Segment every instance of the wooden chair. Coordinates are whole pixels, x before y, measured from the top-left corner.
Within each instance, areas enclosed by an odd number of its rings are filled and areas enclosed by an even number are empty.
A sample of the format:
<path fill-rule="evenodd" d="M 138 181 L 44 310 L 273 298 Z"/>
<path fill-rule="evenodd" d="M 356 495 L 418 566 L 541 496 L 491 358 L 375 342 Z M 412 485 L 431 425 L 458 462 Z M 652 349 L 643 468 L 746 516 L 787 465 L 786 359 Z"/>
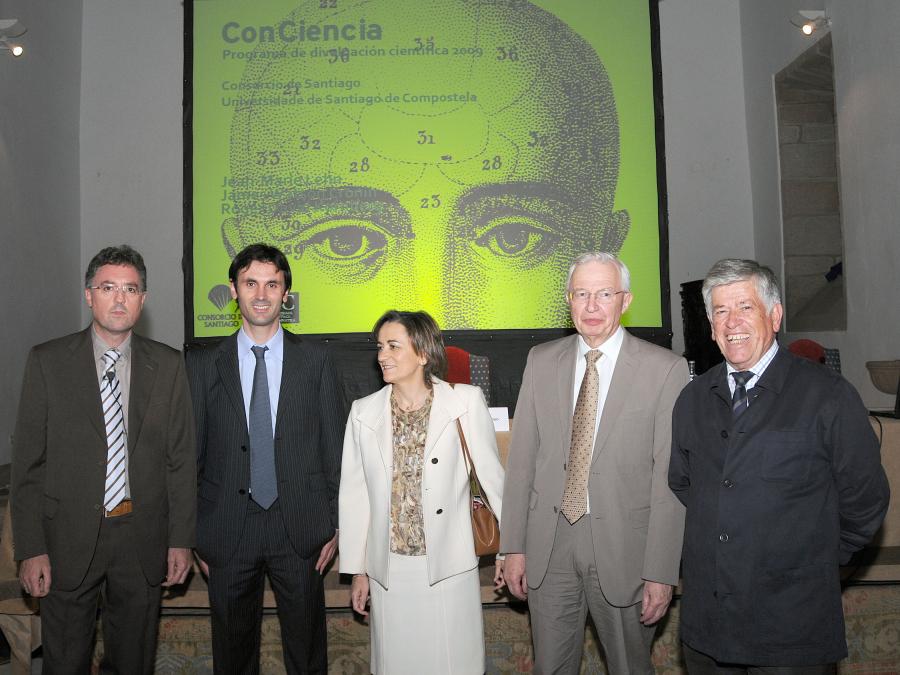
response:
<path fill-rule="evenodd" d="M 14 559 L 10 511 L 8 502 L 4 510 L 2 529 L 0 536 L 0 629 L 10 646 L 10 675 L 29 675 L 31 671 L 31 662 L 32 652 L 41 645 L 41 631 L 38 600 L 24 593 L 19 582 L 17 574 L 17 565 Z"/>

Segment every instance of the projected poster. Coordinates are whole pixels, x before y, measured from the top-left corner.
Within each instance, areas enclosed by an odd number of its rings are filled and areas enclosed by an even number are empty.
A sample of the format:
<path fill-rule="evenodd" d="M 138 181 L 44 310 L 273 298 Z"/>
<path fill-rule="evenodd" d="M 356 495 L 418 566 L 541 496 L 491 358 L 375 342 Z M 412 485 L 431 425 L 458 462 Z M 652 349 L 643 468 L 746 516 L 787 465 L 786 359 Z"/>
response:
<path fill-rule="evenodd" d="M 568 264 L 576 254 L 595 249 L 620 253 L 631 269 L 635 301 L 625 320 L 631 326 L 660 327 L 660 241 L 649 3 L 639 0 L 421 0 L 193 0 L 193 336 L 225 336 L 239 324 L 226 273 L 232 256 L 247 244 L 263 241 L 281 247 L 293 265 L 293 293 L 283 312 L 284 325 L 298 333 L 366 332 L 386 309 L 426 309 L 444 329 L 555 329 L 569 324 L 563 288 Z"/>

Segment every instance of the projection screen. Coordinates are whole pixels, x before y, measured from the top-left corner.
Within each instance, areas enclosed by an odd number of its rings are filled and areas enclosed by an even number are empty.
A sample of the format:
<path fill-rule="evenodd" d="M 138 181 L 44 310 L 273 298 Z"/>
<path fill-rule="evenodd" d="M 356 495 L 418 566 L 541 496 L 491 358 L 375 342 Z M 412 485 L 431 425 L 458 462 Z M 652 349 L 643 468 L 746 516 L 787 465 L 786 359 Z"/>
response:
<path fill-rule="evenodd" d="M 668 328 L 665 211 L 659 105 L 654 96 L 655 3 L 638 0 L 194 0 L 186 9 L 186 185 L 186 308 L 189 339 L 226 335 L 240 324 L 226 276 L 231 256 L 247 244 L 264 241 L 285 251 L 293 267 L 293 292 L 282 313 L 285 327 L 303 334 L 366 332 L 386 309 L 426 309 L 445 330 L 550 329 L 569 325 L 564 290 L 566 267 L 574 255 L 591 249 L 618 252 L 631 268 L 635 300 L 624 321 L 632 327 Z"/>

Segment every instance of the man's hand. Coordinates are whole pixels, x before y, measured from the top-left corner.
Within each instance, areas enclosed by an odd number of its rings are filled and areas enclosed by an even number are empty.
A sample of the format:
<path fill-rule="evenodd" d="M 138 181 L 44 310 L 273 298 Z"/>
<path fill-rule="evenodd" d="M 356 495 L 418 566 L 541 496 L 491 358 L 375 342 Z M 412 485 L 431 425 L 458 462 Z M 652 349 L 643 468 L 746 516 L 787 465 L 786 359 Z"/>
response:
<path fill-rule="evenodd" d="M 161 583 L 162 587 L 169 587 L 184 583 L 192 563 L 191 549 L 187 548 L 169 548 L 167 558 L 167 573 L 166 580 Z"/>
<path fill-rule="evenodd" d="M 673 586 L 651 581 L 645 581 L 644 585 L 642 605 L 642 610 L 640 618 L 641 623 L 647 626 L 653 625 L 661 619 L 665 614 L 671 601 L 673 593 Z"/>
<path fill-rule="evenodd" d="M 503 575 L 510 592 L 516 597 L 522 600 L 527 600 L 527 583 L 525 571 L 525 554 L 521 553 L 508 553 L 505 558 L 505 563 L 503 569 Z"/>
<path fill-rule="evenodd" d="M 20 564 L 19 573 L 20 582 L 24 591 L 32 596 L 37 598 L 46 596 L 49 592 L 51 587 L 51 567 L 48 555 L 44 554 L 23 560 Z"/>
<path fill-rule="evenodd" d="M 333 558 L 337 550 L 338 542 L 338 534 L 336 532 L 332 539 L 323 546 L 316 564 L 315 569 L 322 575 L 324 575 L 326 568 Z"/>
<path fill-rule="evenodd" d="M 501 590 L 506 584 L 504 573 L 505 567 L 505 560 L 500 558 L 496 558 L 495 561 L 494 588 L 495 592 Z"/>
<path fill-rule="evenodd" d="M 352 576 L 351 589 L 351 605 L 353 610 L 364 617 L 368 617 L 368 612 L 366 608 L 369 596 L 369 580 L 366 574 L 357 574 Z"/>

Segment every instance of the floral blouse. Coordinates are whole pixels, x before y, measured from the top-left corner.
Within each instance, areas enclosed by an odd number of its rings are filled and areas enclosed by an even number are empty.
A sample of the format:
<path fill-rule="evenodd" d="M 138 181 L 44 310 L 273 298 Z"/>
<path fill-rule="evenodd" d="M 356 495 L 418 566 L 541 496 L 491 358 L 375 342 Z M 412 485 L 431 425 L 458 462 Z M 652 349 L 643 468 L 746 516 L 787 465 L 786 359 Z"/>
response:
<path fill-rule="evenodd" d="M 424 405 L 416 411 L 402 411 L 393 393 L 391 399 L 393 459 L 391 506 L 391 535 L 390 549 L 393 553 L 413 556 L 426 554 L 423 514 L 421 501 L 425 443 L 433 394 L 430 390 Z"/>

